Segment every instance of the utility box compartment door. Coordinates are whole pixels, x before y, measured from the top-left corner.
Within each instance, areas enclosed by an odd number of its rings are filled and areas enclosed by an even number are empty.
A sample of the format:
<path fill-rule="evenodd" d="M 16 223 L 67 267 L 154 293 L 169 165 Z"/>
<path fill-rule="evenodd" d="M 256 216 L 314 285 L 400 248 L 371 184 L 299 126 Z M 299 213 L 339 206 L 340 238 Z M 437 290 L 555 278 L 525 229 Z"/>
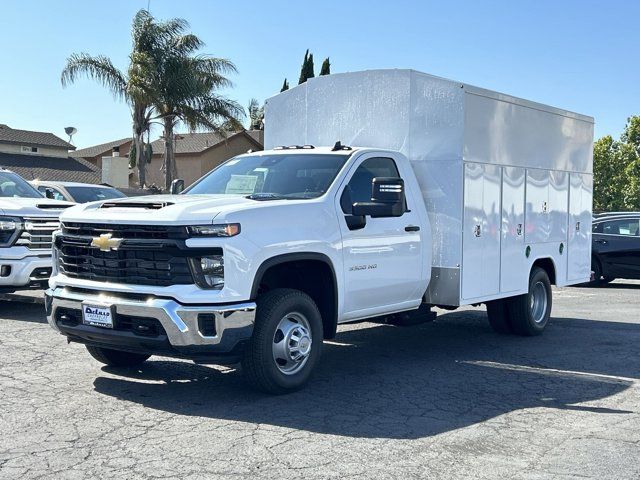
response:
<path fill-rule="evenodd" d="M 547 242 L 550 236 L 549 207 L 549 171 L 536 169 L 527 169 L 526 192 L 526 211 L 525 240 L 527 244 Z"/>
<path fill-rule="evenodd" d="M 465 163 L 464 176 L 464 220 L 463 231 L 462 298 L 468 300 L 499 293 L 500 263 L 500 236 L 501 210 L 500 206 L 501 196 L 501 168 L 492 165 L 473 163 Z"/>
<path fill-rule="evenodd" d="M 588 279 L 591 273 L 592 221 L 591 211 L 592 207 L 593 178 L 588 174 L 570 173 L 569 196 L 568 256 L 567 271 L 567 282 Z"/>
<path fill-rule="evenodd" d="M 526 268 L 526 261 L 524 241 L 524 213 L 526 172 L 524 168 L 512 167 L 504 167 L 502 178 L 502 222 L 500 291 L 505 293 L 520 290 L 527 287 L 526 278 L 522 273 Z"/>

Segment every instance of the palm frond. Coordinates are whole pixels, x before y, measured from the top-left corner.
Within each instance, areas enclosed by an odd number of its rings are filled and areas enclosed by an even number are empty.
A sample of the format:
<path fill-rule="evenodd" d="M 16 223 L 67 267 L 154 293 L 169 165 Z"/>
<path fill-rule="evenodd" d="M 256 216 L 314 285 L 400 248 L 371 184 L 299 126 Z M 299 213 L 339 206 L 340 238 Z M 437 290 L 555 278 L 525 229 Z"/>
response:
<path fill-rule="evenodd" d="M 61 74 L 61 81 L 63 88 L 75 82 L 79 76 L 83 75 L 98 82 L 110 90 L 114 97 L 121 99 L 126 99 L 127 93 L 127 81 L 123 73 L 115 67 L 109 58 L 105 56 L 99 56 L 93 57 L 86 53 L 72 54 L 67 60 L 66 65 Z"/>

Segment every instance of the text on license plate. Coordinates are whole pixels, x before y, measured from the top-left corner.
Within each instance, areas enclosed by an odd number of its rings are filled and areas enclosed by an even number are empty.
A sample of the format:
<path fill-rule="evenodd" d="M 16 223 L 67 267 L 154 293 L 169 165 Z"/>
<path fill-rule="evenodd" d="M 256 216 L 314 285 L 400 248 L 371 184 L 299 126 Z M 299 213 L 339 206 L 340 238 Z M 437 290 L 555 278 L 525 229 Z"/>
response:
<path fill-rule="evenodd" d="M 83 323 L 89 325 L 109 328 L 113 328 L 113 319 L 111 307 L 107 306 L 103 306 L 83 305 Z"/>

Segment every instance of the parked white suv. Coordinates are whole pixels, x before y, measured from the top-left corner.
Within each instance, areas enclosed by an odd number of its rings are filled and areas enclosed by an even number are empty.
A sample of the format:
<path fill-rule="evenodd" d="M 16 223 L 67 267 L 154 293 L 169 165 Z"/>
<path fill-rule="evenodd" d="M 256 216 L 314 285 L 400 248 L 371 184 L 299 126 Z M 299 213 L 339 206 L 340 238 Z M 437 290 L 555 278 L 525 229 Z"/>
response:
<path fill-rule="evenodd" d="M 53 231 L 59 228 L 59 214 L 74 203 L 45 199 L 38 191 L 16 173 L 0 168 L 0 293 L 8 293 L 16 290 L 46 285 L 52 270 L 51 248 Z"/>

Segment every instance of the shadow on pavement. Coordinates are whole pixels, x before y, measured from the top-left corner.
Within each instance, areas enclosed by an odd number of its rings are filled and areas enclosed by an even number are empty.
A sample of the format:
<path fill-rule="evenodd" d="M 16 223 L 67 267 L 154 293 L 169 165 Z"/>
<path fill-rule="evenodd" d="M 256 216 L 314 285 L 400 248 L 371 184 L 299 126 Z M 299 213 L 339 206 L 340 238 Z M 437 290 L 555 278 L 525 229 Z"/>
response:
<path fill-rule="evenodd" d="M 599 406 L 597 401 L 625 390 L 640 376 L 640 365 L 637 361 L 637 346 L 640 342 L 640 325 L 556 317 L 543 336 L 528 338 L 495 335 L 490 329 L 483 311 L 464 311 L 443 314 L 434 323 L 408 328 L 374 325 L 341 332 L 334 342 L 326 343 L 319 371 L 305 390 L 285 396 L 275 397 L 252 392 L 245 384 L 239 371 L 216 369 L 180 361 L 152 360 L 136 371 L 118 371 L 104 368 L 110 375 L 97 378 L 94 383 L 97 392 L 176 414 L 272 425 L 343 436 L 381 438 L 419 438 L 457 429 L 517 410 L 536 407 L 581 411 L 604 415 L 633 413 Z M 595 405 L 576 405 L 592 401 Z"/>
<path fill-rule="evenodd" d="M 47 323 L 44 305 L 33 303 L 25 303 L 14 301 L 0 301 L 0 316 L 5 319 L 21 321 L 33 323 Z"/>

